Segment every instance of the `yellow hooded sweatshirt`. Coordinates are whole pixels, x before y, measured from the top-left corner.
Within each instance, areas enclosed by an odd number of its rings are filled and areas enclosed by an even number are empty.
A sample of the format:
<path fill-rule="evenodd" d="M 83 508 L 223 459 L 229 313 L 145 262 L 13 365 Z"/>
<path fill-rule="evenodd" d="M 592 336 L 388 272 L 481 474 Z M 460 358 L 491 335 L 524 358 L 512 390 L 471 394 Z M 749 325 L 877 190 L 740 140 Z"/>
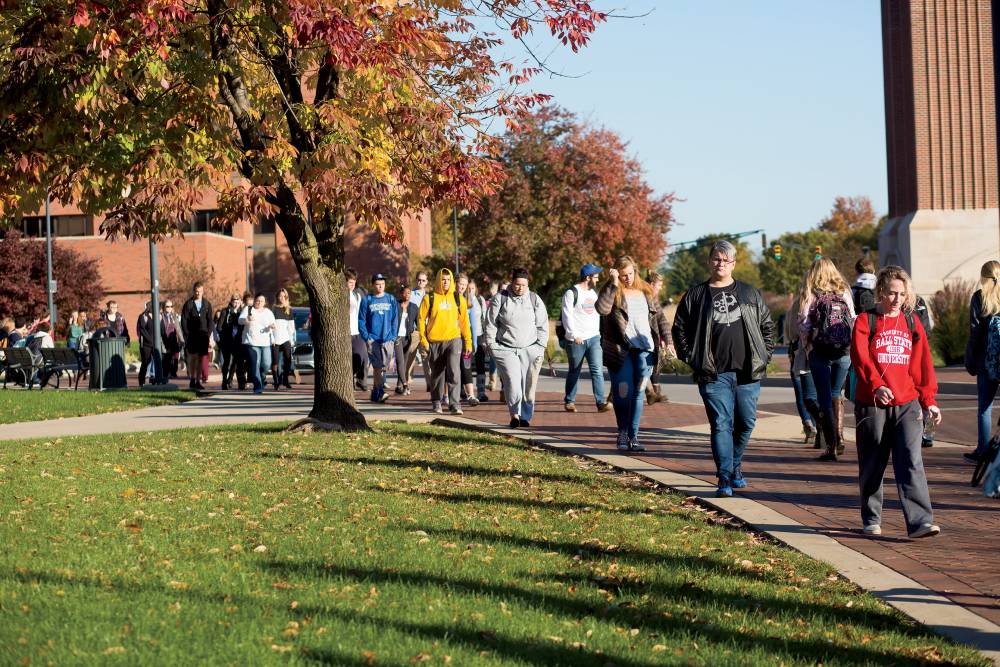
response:
<path fill-rule="evenodd" d="M 467 304 L 464 297 L 455 293 L 455 282 L 452 272 L 448 269 L 441 269 L 438 273 L 434 290 L 425 294 L 421 303 L 417 323 L 422 346 L 427 346 L 431 343 L 441 343 L 462 337 L 464 351 L 471 351 L 472 343 Z M 450 283 L 447 292 L 442 286 L 442 278 L 446 275 L 450 277 Z M 433 307 L 430 305 L 433 294 Z"/>

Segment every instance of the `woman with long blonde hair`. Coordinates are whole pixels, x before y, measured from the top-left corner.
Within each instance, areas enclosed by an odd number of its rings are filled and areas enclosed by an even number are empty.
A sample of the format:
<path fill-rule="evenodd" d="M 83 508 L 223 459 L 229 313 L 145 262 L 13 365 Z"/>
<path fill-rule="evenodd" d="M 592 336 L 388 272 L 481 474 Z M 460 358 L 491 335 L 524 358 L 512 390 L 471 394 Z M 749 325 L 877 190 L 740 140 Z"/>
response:
<path fill-rule="evenodd" d="M 857 319 L 852 338 L 851 354 L 856 370 L 857 382 L 855 398 L 856 437 L 863 532 L 870 536 L 882 535 L 883 477 L 891 455 L 895 481 L 906 524 L 907 535 L 911 538 L 929 537 L 940 533 L 940 528 L 935 523 L 921 452 L 924 410 L 935 426 L 941 422 L 941 412 L 936 403 L 937 384 L 926 332 L 913 311 L 916 298 L 909 275 L 900 266 L 888 266 L 879 271 L 876 282 L 876 306 Z"/>
<path fill-rule="evenodd" d="M 608 368 L 612 387 L 611 393 L 618 431 L 616 446 L 621 451 L 644 451 L 638 440 L 638 430 L 644 403 L 644 387 L 658 363 L 659 357 L 671 342 L 669 326 L 652 288 L 640 276 L 635 262 L 629 255 L 618 258 L 609 272 L 609 279 L 600 289 L 595 307 L 601 317 L 601 341 L 604 365 Z"/>
<path fill-rule="evenodd" d="M 985 364 L 988 332 L 992 318 L 1000 316 L 1000 261 L 990 260 L 982 265 L 978 290 L 972 296 L 970 306 L 970 333 L 965 354 L 965 366 L 968 373 L 976 377 L 978 404 L 978 435 L 977 446 L 974 452 L 964 454 L 965 458 L 971 462 L 977 463 L 986 452 L 990 436 L 992 415 L 992 405 L 1000 383 L 987 372 Z"/>
<path fill-rule="evenodd" d="M 822 256 L 814 261 L 800 289 L 798 319 L 801 349 L 808 357 L 809 366 L 816 388 L 819 411 L 817 415 L 827 449 L 819 458 L 825 461 L 834 461 L 844 452 L 843 433 L 843 389 L 851 364 L 849 352 L 855 314 L 852 296 L 847 282 L 832 261 Z"/>

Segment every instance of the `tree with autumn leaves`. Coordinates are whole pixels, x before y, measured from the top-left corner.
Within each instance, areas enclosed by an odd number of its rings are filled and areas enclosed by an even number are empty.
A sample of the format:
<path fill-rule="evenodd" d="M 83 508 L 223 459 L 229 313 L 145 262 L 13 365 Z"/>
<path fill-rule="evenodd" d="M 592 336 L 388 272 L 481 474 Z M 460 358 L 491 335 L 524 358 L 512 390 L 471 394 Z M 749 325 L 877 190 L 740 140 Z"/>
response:
<path fill-rule="evenodd" d="M 548 104 L 521 121 L 517 130 L 505 134 L 500 159 L 507 177 L 498 191 L 483 198 L 479 208 L 461 219 L 460 254 L 463 270 L 502 279 L 514 266 L 526 266 L 532 274 L 532 288 L 551 304 L 567 287 L 577 281 L 582 264 L 590 261 L 607 266 L 619 255 L 630 254 L 640 266 L 655 268 L 662 259 L 672 218 L 673 194 L 657 195 L 645 181 L 639 162 L 629 155 L 625 142 L 614 132 L 580 122 L 571 114 Z"/>
<path fill-rule="evenodd" d="M 416 2 L 384 0 L 25 0 L 0 10 L 0 221 L 36 212 L 47 193 L 88 213 L 106 212 L 100 231 L 110 238 L 161 238 L 178 232 L 208 189 L 218 193 L 220 223 L 270 216 L 284 234 L 310 300 L 317 369 L 312 419 L 343 428 L 363 428 L 366 422 L 354 405 L 349 354 L 343 238 L 347 224 L 365 224 L 378 230 L 384 242 L 398 241 L 403 215 L 443 202 L 472 209 L 503 182 L 498 141 L 483 130 L 490 117 L 504 117 L 513 123 L 544 96 L 514 93 L 539 69 L 493 59 L 503 34 L 516 41 L 539 29 L 576 51 L 607 16 L 584 0 L 427 0 Z"/>

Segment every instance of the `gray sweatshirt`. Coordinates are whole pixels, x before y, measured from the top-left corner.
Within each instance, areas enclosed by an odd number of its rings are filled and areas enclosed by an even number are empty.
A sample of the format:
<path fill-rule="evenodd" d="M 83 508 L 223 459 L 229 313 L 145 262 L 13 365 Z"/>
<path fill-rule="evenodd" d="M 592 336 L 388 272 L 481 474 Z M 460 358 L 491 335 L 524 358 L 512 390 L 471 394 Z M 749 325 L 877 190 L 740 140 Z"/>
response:
<path fill-rule="evenodd" d="M 537 343 L 544 350 L 548 341 L 549 330 L 547 313 L 543 302 L 536 294 L 528 292 L 519 297 L 507 292 L 500 292 L 492 299 L 487 311 L 484 333 L 487 346 L 491 348 L 499 347 L 523 349 Z"/>

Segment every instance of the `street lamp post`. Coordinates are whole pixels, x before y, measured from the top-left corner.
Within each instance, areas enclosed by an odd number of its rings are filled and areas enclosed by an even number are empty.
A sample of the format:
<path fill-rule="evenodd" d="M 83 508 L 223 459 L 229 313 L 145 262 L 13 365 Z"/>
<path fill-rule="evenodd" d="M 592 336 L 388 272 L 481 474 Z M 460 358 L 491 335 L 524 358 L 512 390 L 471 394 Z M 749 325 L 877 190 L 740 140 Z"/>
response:
<path fill-rule="evenodd" d="M 47 270 L 47 286 L 48 306 L 51 328 L 54 336 L 56 329 L 57 321 L 56 316 L 57 316 L 54 298 L 54 293 L 56 289 L 53 278 L 52 255 L 51 217 L 50 212 L 50 198 L 47 190 L 45 202 L 46 238 Z"/>
<path fill-rule="evenodd" d="M 453 225 L 454 247 L 455 276 L 456 280 L 460 270 L 459 261 L 459 248 L 457 224 L 458 218 L 458 213 L 457 208 L 453 208 Z"/>
<path fill-rule="evenodd" d="M 162 372 L 161 341 L 159 297 L 158 262 L 157 247 L 152 235 L 149 239 L 150 273 L 152 329 L 153 335 L 152 363 L 154 379 L 152 384 L 159 384 L 164 383 L 165 379 Z"/>

